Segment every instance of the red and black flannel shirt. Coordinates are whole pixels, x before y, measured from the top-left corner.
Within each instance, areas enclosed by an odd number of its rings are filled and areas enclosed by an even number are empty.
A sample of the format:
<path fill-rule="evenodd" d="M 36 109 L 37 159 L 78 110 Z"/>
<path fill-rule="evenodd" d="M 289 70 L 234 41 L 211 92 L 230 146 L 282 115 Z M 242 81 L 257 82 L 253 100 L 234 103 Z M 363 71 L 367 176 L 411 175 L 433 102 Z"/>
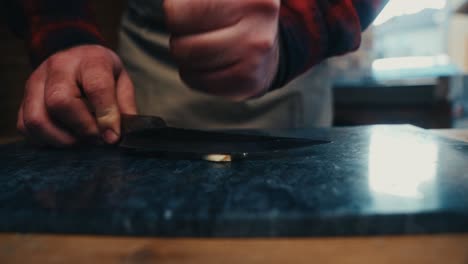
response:
<path fill-rule="evenodd" d="M 361 33 L 373 20 L 388 0 L 282 0 L 280 18 L 281 54 L 281 60 L 279 76 L 279 83 L 283 84 L 313 66 L 329 57 L 343 54 L 358 48 L 361 40 Z M 103 44 L 103 39 L 94 20 L 90 7 L 89 0 L 4 0 L 10 24 L 16 32 L 26 38 L 33 66 L 37 66 L 50 55 L 60 50 L 80 44 L 98 43 Z"/>

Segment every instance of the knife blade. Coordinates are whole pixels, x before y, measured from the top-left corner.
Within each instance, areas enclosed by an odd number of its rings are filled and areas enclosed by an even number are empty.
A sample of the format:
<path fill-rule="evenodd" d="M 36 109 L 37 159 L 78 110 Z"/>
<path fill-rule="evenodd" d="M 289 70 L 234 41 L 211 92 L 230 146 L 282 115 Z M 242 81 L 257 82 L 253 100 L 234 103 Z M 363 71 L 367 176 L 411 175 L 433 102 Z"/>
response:
<path fill-rule="evenodd" d="M 217 154 L 231 155 L 239 157 L 246 157 L 246 155 L 277 152 L 329 143 L 331 141 L 319 139 L 296 138 L 277 136 L 253 130 L 246 131 L 228 130 L 202 130 L 179 128 L 168 126 L 162 118 L 154 116 L 130 115 L 122 115 L 122 138 L 119 146 L 122 148 L 144 151 L 204 155 Z"/>

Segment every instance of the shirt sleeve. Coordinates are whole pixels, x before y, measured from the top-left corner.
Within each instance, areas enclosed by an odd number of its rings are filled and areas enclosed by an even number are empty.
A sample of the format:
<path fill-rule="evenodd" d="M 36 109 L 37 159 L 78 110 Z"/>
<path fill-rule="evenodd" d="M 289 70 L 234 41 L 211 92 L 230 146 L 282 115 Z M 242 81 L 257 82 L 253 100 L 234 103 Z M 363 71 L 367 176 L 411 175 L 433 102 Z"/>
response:
<path fill-rule="evenodd" d="M 81 44 L 105 44 L 101 34 L 95 22 L 88 0 L 72 0 L 68 1 L 60 0 L 4 0 L 4 10 L 6 10 L 7 21 L 9 25 L 15 33 L 26 40 L 32 64 L 35 68 L 48 57 L 58 51 Z"/>
<path fill-rule="evenodd" d="M 389 0 L 283 0 L 281 4 L 280 17 L 280 63 L 276 79 L 273 88 L 279 88 L 311 67 L 330 57 L 344 54 L 348 52 L 356 50 L 360 45 L 362 31 L 368 27 Z"/>

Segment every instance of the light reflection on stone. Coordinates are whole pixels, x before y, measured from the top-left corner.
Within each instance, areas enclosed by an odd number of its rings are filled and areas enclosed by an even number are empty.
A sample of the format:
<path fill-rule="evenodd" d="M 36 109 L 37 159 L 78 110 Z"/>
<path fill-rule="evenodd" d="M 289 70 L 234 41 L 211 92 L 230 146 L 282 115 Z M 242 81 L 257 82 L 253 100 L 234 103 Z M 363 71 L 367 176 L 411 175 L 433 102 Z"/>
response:
<path fill-rule="evenodd" d="M 438 145 L 433 141 L 428 140 L 424 137 L 416 137 L 413 135 L 405 133 L 397 133 L 393 130 L 391 131 L 386 127 L 378 127 L 372 128 L 369 149 L 369 153 L 368 182 L 370 191 L 373 192 L 373 206 L 375 206 L 391 209 L 396 207 L 409 209 L 423 205 L 428 209 L 437 205 L 437 198 L 435 194 L 438 157 Z M 400 204 L 404 200 L 406 204 Z"/>

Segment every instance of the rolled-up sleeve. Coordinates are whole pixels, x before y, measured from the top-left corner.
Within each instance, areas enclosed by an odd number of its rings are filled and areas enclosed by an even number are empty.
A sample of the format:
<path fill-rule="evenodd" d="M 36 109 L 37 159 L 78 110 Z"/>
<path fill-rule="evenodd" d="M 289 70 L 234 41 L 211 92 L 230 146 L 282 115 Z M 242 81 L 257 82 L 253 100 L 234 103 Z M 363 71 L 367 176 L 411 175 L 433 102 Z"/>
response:
<path fill-rule="evenodd" d="M 280 19 L 280 30 L 281 48 L 280 65 L 276 85 L 281 86 L 315 65 L 327 58 L 356 50 L 360 45 L 362 31 L 366 29 L 375 18 L 387 2 L 389 0 L 283 0 L 281 4 Z"/>
<path fill-rule="evenodd" d="M 88 1 L 84 0 L 73 0 L 69 1 L 57 0 L 4 0 L 3 3 L 6 17 L 9 25 L 16 34 L 25 39 L 29 52 L 33 67 L 37 67 L 44 60 L 55 52 L 81 44 L 105 44 L 101 34 L 98 29 Z"/>

